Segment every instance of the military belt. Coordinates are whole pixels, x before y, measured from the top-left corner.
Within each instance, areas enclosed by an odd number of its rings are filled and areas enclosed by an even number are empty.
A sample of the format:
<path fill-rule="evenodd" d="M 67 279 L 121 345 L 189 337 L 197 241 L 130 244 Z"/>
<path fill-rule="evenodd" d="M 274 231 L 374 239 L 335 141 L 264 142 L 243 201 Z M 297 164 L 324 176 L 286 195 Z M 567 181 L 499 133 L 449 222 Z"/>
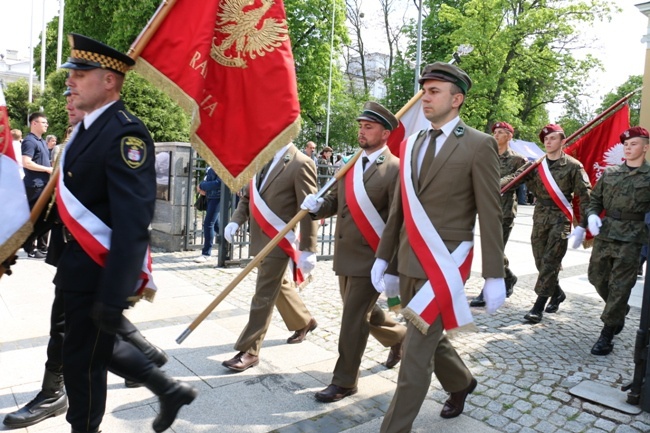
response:
<path fill-rule="evenodd" d="M 642 221 L 644 221 L 645 213 L 639 213 L 625 212 L 618 210 L 606 210 L 605 213 L 606 216 L 616 220 Z"/>
<path fill-rule="evenodd" d="M 68 229 L 64 226 L 62 229 L 62 233 L 64 242 L 68 243 L 71 242 L 76 242 L 75 238 L 74 237 Z"/>

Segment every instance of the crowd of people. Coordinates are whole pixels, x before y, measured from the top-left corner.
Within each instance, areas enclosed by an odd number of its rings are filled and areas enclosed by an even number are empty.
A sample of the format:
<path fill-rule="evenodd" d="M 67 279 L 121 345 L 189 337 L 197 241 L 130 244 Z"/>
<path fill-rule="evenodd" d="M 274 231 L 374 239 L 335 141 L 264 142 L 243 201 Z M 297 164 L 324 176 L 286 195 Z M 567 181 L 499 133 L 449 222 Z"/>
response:
<path fill-rule="evenodd" d="M 449 334 L 475 328 L 470 305 L 494 313 L 512 293 L 518 280 L 504 252 L 517 212 L 516 186 L 525 183 L 536 198 L 531 241 L 538 277 L 534 288 L 538 298 L 524 319 L 533 324 L 543 321 L 543 313 L 554 314 L 567 299 L 558 277 L 567 248 L 582 245 L 588 229 L 595 238 L 588 271 L 589 279 L 605 302 L 602 331 L 591 351 L 598 356 L 612 352 L 614 336 L 622 331 L 642 247 L 649 237 L 644 217 L 650 210 L 650 165 L 645 160 L 650 138 L 647 130 L 636 126 L 620 133 L 626 162 L 607 169 L 592 189 L 581 163 L 563 152 L 566 137 L 560 125 L 548 124 L 538 134 L 547 154 L 537 168 L 508 147 L 516 130 L 504 120 L 492 124 L 492 136 L 468 126 L 459 115 L 473 80 L 456 65 L 438 62 L 427 65 L 420 78 L 423 112 L 431 126 L 405 139 L 397 159 L 386 145 L 399 122 L 389 110 L 374 101 L 366 103 L 357 118 L 359 155 L 346 166 L 332 164 L 332 149 L 326 146 L 316 158 L 316 144 L 309 141 L 303 153 L 292 142 L 280 148 L 243 191 L 234 213 L 222 233 L 230 244 L 246 221 L 250 232 L 250 255 L 257 255 L 300 209 L 309 211 L 299 224 L 299 237 L 292 230 L 260 261 L 247 324 L 234 345 L 235 354 L 221 364 L 235 374 L 257 366 L 275 306 L 290 333 L 287 344 L 299 344 L 319 325 L 296 291 L 316 265 L 316 236 L 319 219 L 337 215 L 334 267 L 343 303 L 337 360 L 330 384 L 313 396 L 322 403 L 336 402 L 356 393 L 363 354 L 370 334 L 389 350 L 384 366 L 390 369 L 401 363 L 395 392 L 380 429 L 384 433 L 409 432 L 435 376 L 449 396 L 439 415 L 444 418 L 458 417 L 478 382 L 453 347 Z M 42 389 L 28 405 L 4 417 L 7 427 L 26 427 L 65 412 L 73 432 L 98 432 L 105 411 L 107 370 L 124 377 L 128 386 L 144 385 L 159 398 L 160 410 L 152 425 L 156 433 L 169 429 L 181 408 L 196 399 L 196 388 L 168 376 L 159 368 L 167 362 L 167 354 L 146 340 L 122 312 L 155 290 L 149 266 L 148 227 L 153 217 L 156 194 L 153 141 L 142 121 L 125 109 L 120 93 L 126 72 L 135 63 L 128 56 L 85 36 L 72 34 L 72 53 L 63 67 L 70 70 L 65 94 L 72 132 L 62 153 L 50 155 L 57 142 L 46 137 L 48 122 L 43 112 L 30 115 L 30 134 L 20 143 L 27 197 L 32 206 L 58 163 L 60 170 L 54 214 L 25 246 L 30 257 L 42 257 L 57 268 L 49 345 Z M 222 182 L 211 167 L 196 191 L 207 196 L 203 251 L 197 261 L 206 261 L 212 254 Z M 468 303 L 463 289 L 471 268 L 477 215 L 481 234 L 483 291 Z M 380 294 L 400 298 L 406 325 L 397 322 L 376 305 Z M 339 182 L 327 192 L 318 190 L 335 173 Z M 574 197 L 580 198 L 580 217 L 576 217 L 570 204 Z M 45 230 L 51 230 L 50 247 L 43 243 Z M 512 188 L 501 194 L 503 185 Z"/>

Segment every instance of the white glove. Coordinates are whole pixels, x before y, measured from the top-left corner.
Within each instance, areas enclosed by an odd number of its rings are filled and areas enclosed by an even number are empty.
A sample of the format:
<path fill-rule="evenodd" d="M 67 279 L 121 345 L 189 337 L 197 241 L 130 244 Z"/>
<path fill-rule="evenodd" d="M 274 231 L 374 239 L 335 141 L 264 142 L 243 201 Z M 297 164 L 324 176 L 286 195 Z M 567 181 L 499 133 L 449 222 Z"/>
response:
<path fill-rule="evenodd" d="M 321 207 L 324 201 L 323 197 L 317 199 L 315 194 L 310 194 L 305 197 L 300 207 L 305 210 L 309 211 L 311 213 L 316 213 Z"/>
<path fill-rule="evenodd" d="M 316 254 L 312 252 L 306 251 L 301 251 L 298 263 L 298 267 L 304 275 L 310 274 L 316 266 L 317 260 Z"/>
<path fill-rule="evenodd" d="M 486 303 L 486 310 L 488 314 L 492 314 L 505 302 L 506 294 L 505 282 L 503 278 L 486 278 L 483 287 L 483 296 Z"/>
<path fill-rule="evenodd" d="M 398 276 L 389 274 L 384 274 L 385 294 L 387 298 L 392 298 L 400 296 L 399 278 Z"/>
<path fill-rule="evenodd" d="M 371 270 L 371 280 L 374 287 L 377 292 L 382 293 L 386 290 L 386 285 L 384 279 L 384 275 L 386 270 L 388 266 L 388 261 L 378 258 L 375 261 Z"/>
<path fill-rule="evenodd" d="M 239 227 L 238 223 L 233 222 L 229 222 L 224 229 L 224 237 L 227 241 L 227 242 L 231 243 L 233 242 L 233 238 Z"/>
<path fill-rule="evenodd" d="M 594 237 L 598 235 L 600 231 L 600 227 L 602 226 L 602 222 L 599 216 L 595 214 L 593 214 L 588 217 L 588 226 L 589 230 Z"/>
<path fill-rule="evenodd" d="M 586 231 L 583 227 L 577 226 L 573 230 L 570 234 L 568 239 L 570 247 L 574 249 L 579 247 L 585 239 Z"/>

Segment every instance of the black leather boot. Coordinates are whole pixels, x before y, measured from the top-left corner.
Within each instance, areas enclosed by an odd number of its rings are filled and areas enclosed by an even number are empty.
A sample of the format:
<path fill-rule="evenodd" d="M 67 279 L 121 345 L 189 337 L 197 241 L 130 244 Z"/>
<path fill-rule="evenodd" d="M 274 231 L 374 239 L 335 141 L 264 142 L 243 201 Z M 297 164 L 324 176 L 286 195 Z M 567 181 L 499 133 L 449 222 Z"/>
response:
<path fill-rule="evenodd" d="M 75 430 L 73 427 L 71 431 L 73 433 L 101 433 L 101 431 L 97 429 L 96 429 L 92 431 L 87 431 Z"/>
<path fill-rule="evenodd" d="M 168 362 L 168 357 L 164 351 L 151 343 L 137 330 L 136 331 L 123 335 L 124 340 L 134 345 L 146 356 L 160 368 Z"/>
<path fill-rule="evenodd" d="M 540 323 L 543 317 L 544 307 L 549 298 L 547 297 L 538 296 L 538 297 L 533 307 L 524 317 L 524 319 L 533 323 Z"/>
<path fill-rule="evenodd" d="M 158 347 L 152 344 L 136 329 L 136 330 L 130 333 L 122 335 L 122 338 L 136 347 L 149 359 L 160 368 L 168 362 L 168 357 L 164 351 Z M 129 388 L 136 388 L 142 386 L 141 383 L 125 379 L 125 386 Z"/>
<path fill-rule="evenodd" d="M 154 368 L 144 384 L 150 390 L 158 396 L 160 404 L 159 413 L 152 423 L 155 432 L 159 433 L 165 431 L 172 425 L 176 418 L 178 413 L 182 406 L 190 404 L 197 397 L 197 390 L 193 387 L 186 383 L 178 381 L 166 375 L 163 371 L 158 368 Z"/>
<path fill-rule="evenodd" d="M 68 406 L 67 397 L 63 385 L 63 375 L 51 372 L 46 369 L 43 380 L 42 389 L 33 400 L 17 411 L 7 414 L 4 419 L 4 425 L 13 428 L 22 428 L 34 425 L 48 418 L 66 413 Z"/>
<path fill-rule="evenodd" d="M 549 302 L 545 310 L 548 313 L 554 313 L 558 311 L 560 304 L 566 300 L 566 295 L 558 284 L 554 293 L 551 297 Z"/>
<path fill-rule="evenodd" d="M 505 280 L 506 292 L 506 298 L 508 298 L 512 295 L 514 291 L 514 287 L 518 280 L 517 276 L 515 276 L 510 270 L 509 274 L 511 275 L 506 276 Z"/>
<path fill-rule="evenodd" d="M 612 327 L 605 325 L 602 330 L 599 338 L 590 351 L 593 355 L 602 356 L 608 355 L 613 350 L 613 346 L 612 340 L 614 336 L 614 327 Z"/>

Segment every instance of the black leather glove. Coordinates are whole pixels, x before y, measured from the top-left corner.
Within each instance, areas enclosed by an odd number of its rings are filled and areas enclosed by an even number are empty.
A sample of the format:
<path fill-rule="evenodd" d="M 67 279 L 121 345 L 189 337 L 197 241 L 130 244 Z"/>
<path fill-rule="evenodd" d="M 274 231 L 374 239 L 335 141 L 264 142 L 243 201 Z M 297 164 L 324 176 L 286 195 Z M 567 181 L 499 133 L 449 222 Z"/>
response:
<path fill-rule="evenodd" d="M 1 267 L 4 274 L 8 275 L 8 276 L 12 274 L 12 270 L 10 268 L 11 266 L 16 264 L 16 261 L 18 256 L 16 255 L 12 255 L 0 264 L 0 268 Z"/>
<path fill-rule="evenodd" d="M 109 305 L 99 302 L 95 302 L 91 313 L 91 317 L 98 328 L 107 333 L 116 334 L 120 330 L 122 322 L 122 316 L 123 308 Z"/>

